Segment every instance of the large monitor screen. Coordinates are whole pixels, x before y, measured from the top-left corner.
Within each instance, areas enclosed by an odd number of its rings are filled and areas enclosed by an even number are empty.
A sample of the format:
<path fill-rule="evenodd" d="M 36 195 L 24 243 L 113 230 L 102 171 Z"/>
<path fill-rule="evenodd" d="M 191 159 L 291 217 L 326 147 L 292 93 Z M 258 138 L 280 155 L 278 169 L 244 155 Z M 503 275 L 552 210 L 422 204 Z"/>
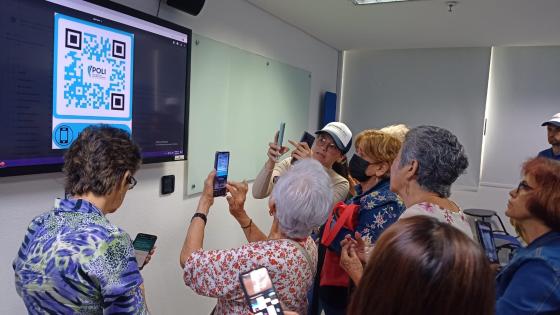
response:
<path fill-rule="evenodd" d="M 0 0 L 0 114 L 0 176 L 56 171 L 60 170 L 64 152 L 83 129 L 89 125 L 103 123 L 127 130 L 141 147 L 144 163 L 178 160 L 183 160 L 186 155 L 189 89 L 191 30 L 111 2 L 102 0 Z"/>

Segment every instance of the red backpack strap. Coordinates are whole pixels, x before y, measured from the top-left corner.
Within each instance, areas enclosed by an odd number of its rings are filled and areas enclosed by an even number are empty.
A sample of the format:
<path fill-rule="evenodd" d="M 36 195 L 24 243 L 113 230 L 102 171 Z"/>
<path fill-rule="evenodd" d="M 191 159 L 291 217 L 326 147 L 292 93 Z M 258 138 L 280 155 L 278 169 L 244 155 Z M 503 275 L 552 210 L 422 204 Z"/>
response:
<path fill-rule="evenodd" d="M 342 202 L 339 202 L 332 211 L 325 225 L 325 228 L 322 236 L 321 243 L 326 246 L 330 246 L 330 245 L 344 225 L 352 216 L 358 207 L 352 204 L 351 205 L 347 205 Z M 338 212 L 339 216 L 336 221 L 333 227 L 332 222 L 334 217 Z"/>

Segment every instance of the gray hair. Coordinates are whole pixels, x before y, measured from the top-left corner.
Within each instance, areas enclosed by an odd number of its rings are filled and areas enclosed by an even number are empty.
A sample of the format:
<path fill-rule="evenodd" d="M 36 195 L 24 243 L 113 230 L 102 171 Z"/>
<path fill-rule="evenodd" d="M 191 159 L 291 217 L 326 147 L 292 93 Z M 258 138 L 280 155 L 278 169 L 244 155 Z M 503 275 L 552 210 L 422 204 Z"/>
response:
<path fill-rule="evenodd" d="M 313 159 L 305 159 L 298 162 L 287 172 L 280 177 L 274 187 L 271 195 L 274 200 L 276 207 L 276 215 L 281 229 L 289 238 L 303 238 L 309 236 L 313 229 L 325 223 L 332 206 L 333 192 L 331 179 L 319 162 Z"/>
<path fill-rule="evenodd" d="M 400 163 L 400 167 L 410 164 L 414 160 L 418 161 L 417 177 L 417 181 L 420 186 L 426 190 L 432 192 L 443 198 L 450 197 L 450 187 L 460 175 L 463 174 L 468 165 L 468 160 L 463 147 L 454 134 L 447 130 L 436 126 L 420 126 L 412 129 L 408 132 L 403 143 Z"/>

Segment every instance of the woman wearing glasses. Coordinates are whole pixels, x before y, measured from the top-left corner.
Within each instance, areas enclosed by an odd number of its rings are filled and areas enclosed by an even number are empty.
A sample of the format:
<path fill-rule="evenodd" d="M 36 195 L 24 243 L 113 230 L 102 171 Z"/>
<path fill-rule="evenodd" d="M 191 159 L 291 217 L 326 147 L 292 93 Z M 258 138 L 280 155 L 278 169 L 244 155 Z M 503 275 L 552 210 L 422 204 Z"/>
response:
<path fill-rule="evenodd" d="M 347 197 L 349 189 L 349 183 L 347 179 L 338 174 L 332 169 L 335 162 L 341 161 L 350 148 L 352 143 L 352 134 L 350 130 L 344 123 L 338 122 L 331 122 L 322 129 L 316 132 L 317 137 L 311 148 L 304 142 L 298 143 L 291 141 L 289 142 L 295 147 L 291 154 L 291 157 L 278 161 L 279 157 L 288 151 L 287 147 L 277 145 L 275 141 L 269 144 L 268 155 L 268 159 L 253 183 L 252 192 L 253 197 L 257 199 L 263 199 L 270 195 L 273 184 L 277 178 L 290 169 L 294 159 L 300 160 L 307 158 L 314 158 L 322 164 L 332 181 L 334 193 L 333 202 L 343 201 Z"/>
<path fill-rule="evenodd" d="M 511 191 L 505 214 L 514 220 L 523 233 L 527 246 L 519 250 L 507 266 L 498 274 L 496 292 L 497 299 L 496 308 L 496 314 L 560 314 L 560 162 L 541 157 L 531 159 L 524 163 L 522 170 L 523 178 L 517 189 Z"/>
<path fill-rule="evenodd" d="M 125 131 L 104 125 L 85 128 L 66 152 L 64 159 L 65 189 L 68 195 L 65 199 L 57 200 L 53 209 L 38 216 L 31 222 L 13 265 L 17 292 L 22 298 L 30 314 L 114 314 L 146 314 L 147 310 L 143 290 L 143 281 L 136 262 L 131 240 L 128 234 L 108 221 L 105 215 L 116 211 L 121 205 L 128 190 L 136 184 L 133 174 L 137 171 L 141 163 L 140 150 Z"/>

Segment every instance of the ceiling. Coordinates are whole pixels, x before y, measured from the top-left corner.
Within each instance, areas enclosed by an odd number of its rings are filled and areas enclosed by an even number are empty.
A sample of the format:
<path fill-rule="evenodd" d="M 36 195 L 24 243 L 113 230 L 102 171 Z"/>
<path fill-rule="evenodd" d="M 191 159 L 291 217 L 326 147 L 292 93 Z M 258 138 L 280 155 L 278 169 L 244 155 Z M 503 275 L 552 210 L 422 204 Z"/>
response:
<path fill-rule="evenodd" d="M 478 47 L 528 45 L 560 45 L 560 0 L 459 0 L 450 14 L 445 0 L 421 0 L 409 2 L 356 6 L 349 0 L 246 0 L 249 2 L 338 50 L 419 48 L 438 47 Z"/>

